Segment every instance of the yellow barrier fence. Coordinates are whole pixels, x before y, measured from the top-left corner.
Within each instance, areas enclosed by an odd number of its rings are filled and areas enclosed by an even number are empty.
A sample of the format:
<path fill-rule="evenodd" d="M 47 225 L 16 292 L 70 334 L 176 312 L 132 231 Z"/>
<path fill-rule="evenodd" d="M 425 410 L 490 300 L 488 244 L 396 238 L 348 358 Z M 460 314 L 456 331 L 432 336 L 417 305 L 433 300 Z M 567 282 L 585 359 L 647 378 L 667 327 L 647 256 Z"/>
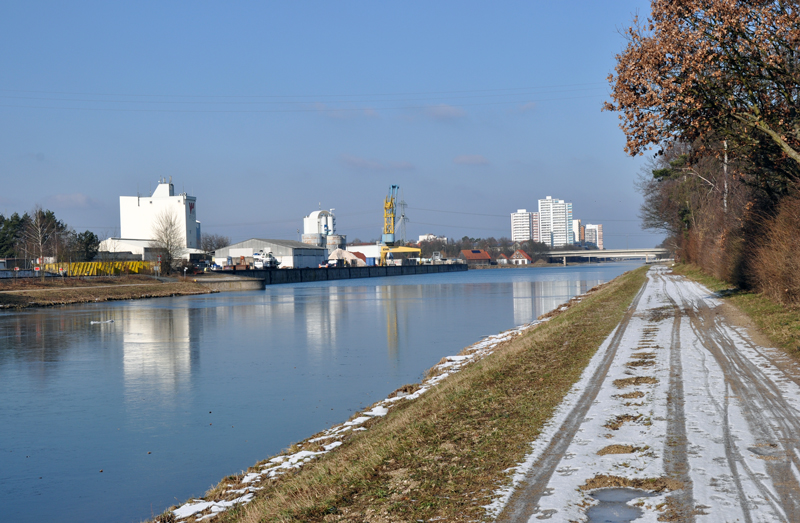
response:
<path fill-rule="evenodd" d="M 136 261 L 118 261 L 114 262 L 82 262 L 49 264 L 45 264 L 41 267 L 45 271 L 60 274 L 62 270 L 65 276 L 85 276 L 118 275 L 128 273 L 132 274 L 147 273 L 152 273 L 154 262 Z"/>

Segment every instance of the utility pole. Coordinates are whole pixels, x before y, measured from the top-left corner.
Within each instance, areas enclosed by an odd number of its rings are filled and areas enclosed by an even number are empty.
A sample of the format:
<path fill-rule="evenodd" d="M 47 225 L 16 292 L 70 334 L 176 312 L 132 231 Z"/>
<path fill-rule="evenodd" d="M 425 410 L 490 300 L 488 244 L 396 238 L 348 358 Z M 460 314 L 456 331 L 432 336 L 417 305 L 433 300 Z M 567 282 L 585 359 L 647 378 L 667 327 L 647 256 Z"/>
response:
<path fill-rule="evenodd" d="M 727 140 L 723 140 L 724 150 L 723 176 L 724 187 L 723 198 L 723 209 L 725 214 L 727 214 L 728 185 L 728 176 L 727 172 L 728 164 Z"/>
<path fill-rule="evenodd" d="M 409 221 L 405 214 L 405 209 L 407 208 L 407 204 L 404 199 L 401 187 L 401 200 L 398 205 L 400 209 L 400 232 L 401 240 L 405 246 L 406 242 L 406 222 Z"/>

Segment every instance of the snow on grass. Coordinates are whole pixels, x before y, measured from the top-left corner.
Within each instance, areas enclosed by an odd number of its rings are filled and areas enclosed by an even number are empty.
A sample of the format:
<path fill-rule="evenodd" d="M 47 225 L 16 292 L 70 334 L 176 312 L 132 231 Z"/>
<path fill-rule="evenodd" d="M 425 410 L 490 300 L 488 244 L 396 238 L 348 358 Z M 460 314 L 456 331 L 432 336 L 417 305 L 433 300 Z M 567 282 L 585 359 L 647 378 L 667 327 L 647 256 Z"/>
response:
<path fill-rule="evenodd" d="M 501 344 L 548 320 L 548 318 L 528 323 L 495 335 L 486 336 L 480 341 L 465 349 L 460 355 L 448 356 L 430 370 L 431 377 L 423 381 L 420 387 L 412 393 L 398 392 L 392 397 L 377 402 L 368 410 L 348 421 L 330 428 L 317 437 L 307 440 L 307 444 L 335 440 L 322 446 L 320 451 L 302 450 L 292 454 L 282 455 L 272 458 L 256 472 L 249 472 L 239 480 L 239 484 L 249 485 L 276 478 L 293 469 L 297 469 L 318 457 L 334 450 L 343 444 L 340 440 L 348 431 L 363 431 L 368 429 L 360 426 L 368 421 L 383 417 L 388 414 L 390 408 L 399 401 L 416 399 L 451 375 L 456 373 L 466 366 L 489 355 Z M 254 492 L 261 488 L 253 486 L 234 489 L 234 485 L 227 485 L 228 489 L 222 492 L 221 497 L 227 497 L 237 494 L 247 493 L 230 501 L 190 501 L 173 511 L 177 522 L 208 510 L 195 521 L 210 519 L 236 504 L 244 504 L 253 499 Z"/>

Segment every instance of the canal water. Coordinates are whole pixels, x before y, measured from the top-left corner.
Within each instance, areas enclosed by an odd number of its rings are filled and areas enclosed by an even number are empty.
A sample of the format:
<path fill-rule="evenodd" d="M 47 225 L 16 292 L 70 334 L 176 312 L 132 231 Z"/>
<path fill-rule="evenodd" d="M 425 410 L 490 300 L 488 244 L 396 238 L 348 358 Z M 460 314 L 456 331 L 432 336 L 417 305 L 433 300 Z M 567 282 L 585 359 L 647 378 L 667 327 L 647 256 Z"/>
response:
<path fill-rule="evenodd" d="M 236 473 L 314 433 L 346 419 L 358 409 L 384 397 L 402 385 L 419 381 L 425 370 L 481 338 L 530 321 L 592 287 L 637 266 L 637 262 L 547 268 L 521 268 L 272 286 L 260 291 L 107 303 L 0 313 L 0 519 L 7 521 L 95 521 L 136 522 L 157 515 L 169 506 L 200 495 L 226 475 Z"/>

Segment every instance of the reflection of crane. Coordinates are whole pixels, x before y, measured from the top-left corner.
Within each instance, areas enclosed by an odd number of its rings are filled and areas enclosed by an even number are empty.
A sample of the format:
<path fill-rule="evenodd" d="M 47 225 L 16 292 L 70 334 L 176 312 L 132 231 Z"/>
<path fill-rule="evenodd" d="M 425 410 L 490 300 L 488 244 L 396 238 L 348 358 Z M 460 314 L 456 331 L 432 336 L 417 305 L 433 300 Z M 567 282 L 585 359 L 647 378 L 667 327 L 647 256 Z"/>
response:
<path fill-rule="evenodd" d="M 395 239 L 395 202 L 399 185 L 392 185 L 388 195 L 385 199 L 384 208 L 384 223 L 382 239 L 382 243 L 390 247 L 394 245 Z"/>

